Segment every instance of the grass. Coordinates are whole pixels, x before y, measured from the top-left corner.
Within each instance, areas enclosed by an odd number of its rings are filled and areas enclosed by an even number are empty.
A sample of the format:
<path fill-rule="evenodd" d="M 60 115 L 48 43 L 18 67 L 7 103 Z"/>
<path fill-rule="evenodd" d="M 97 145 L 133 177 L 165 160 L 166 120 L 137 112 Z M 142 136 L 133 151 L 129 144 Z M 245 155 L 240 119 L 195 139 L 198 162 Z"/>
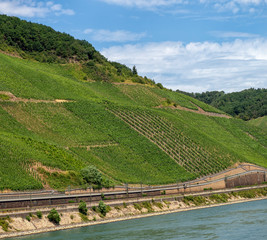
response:
<path fill-rule="evenodd" d="M 4 100 L 5 101 L 10 99 L 10 97 L 9 96 L 4 94 L 0 94 L 0 100 Z"/>
<path fill-rule="evenodd" d="M 255 119 L 249 121 L 250 124 L 254 126 L 256 126 L 264 130 L 265 131 L 267 131 L 267 116 L 265 116 Z"/>

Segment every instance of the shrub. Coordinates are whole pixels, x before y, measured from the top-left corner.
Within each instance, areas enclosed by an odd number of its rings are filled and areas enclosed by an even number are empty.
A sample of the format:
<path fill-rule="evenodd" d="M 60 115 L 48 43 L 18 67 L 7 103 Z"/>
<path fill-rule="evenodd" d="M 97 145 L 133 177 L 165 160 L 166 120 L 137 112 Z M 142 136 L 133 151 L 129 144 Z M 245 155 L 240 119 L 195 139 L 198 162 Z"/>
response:
<path fill-rule="evenodd" d="M 142 206 L 147 209 L 149 213 L 152 212 L 153 212 L 153 210 L 152 206 L 150 202 L 144 202 L 143 201 Z"/>
<path fill-rule="evenodd" d="M 5 232 L 7 232 L 9 227 L 9 223 L 10 221 L 9 217 L 5 217 L 7 218 L 0 218 L 0 225 Z"/>
<path fill-rule="evenodd" d="M 97 169 L 93 166 L 89 166 L 85 168 L 84 167 L 81 171 L 81 174 L 85 181 L 90 184 L 94 184 L 98 186 L 101 186 L 102 180 L 102 175 L 99 171 L 98 169 Z"/>
<path fill-rule="evenodd" d="M 84 222 L 88 222 L 89 220 L 87 216 L 81 213 L 80 214 L 81 220 Z"/>
<path fill-rule="evenodd" d="M 97 210 L 96 206 L 94 206 L 93 205 L 92 210 L 96 212 Z"/>
<path fill-rule="evenodd" d="M 163 204 L 160 202 L 154 202 L 156 201 L 152 202 L 154 205 L 161 209 L 163 208 Z"/>
<path fill-rule="evenodd" d="M 218 203 L 224 203 L 228 201 L 229 196 L 227 194 L 221 193 L 223 194 L 214 194 L 209 197 L 209 199 Z"/>
<path fill-rule="evenodd" d="M 26 220 L 30 222 L 31 220 L 31 218 L 28 214 L 26 217 Z"/>
<path fill-rule="evenodd" d="M 83 201 L 81 201 L 79 205 L 78 209 L 81 214 L 87 215 L 88 210 L 85 202 Z"/>
<path fill-rule="evenodd" d="M 61 220 L 59 213 L 57 212 L 55 208 L 53 208 L 50 212 L 48 216 L 49 221 L 50 221 L 56 224 L 60 224 L 59 223 Z"/>
<path fill-rule="evenodd" d="M 104 216 L 106 216 L 107 211 L 108 213 L 107 207 L 103 201 L 100 201 L 99 204 L 98 209 L 100 213 Z"/>
<path fill-rule="evenodd" d="M 42 212 L 41 211 L 37 211 L 36 214 L 39 219 L 43 218 L 42 217 Z"/>
<path fill-rule="evenodd" d="M 141 211 L 142 208 L 140 204 L 136 203 L 132 204 L 134 205 L 134 208 L 140 211 Z"/>

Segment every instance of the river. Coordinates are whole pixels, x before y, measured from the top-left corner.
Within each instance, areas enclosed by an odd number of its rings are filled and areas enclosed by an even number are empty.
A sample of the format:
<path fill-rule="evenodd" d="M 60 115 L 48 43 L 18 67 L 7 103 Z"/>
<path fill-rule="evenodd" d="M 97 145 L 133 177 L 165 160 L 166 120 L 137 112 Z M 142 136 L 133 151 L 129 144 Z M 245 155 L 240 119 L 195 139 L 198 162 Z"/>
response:
<path fill-rule="evenodd" d="M 138 239 L 145 240 L 190 239 L 220 239 L 235 240 L 248 239 L 267 240 L 267 200 L 260 200 L 216 207 L 195 210 L 169 214 L 143 218 L 111 223 L 55 232 L 41 234 L 17 238 L 13 239 L 20 240 L 28 239 L 33 240 L 83 240 L 116 240 L 134 240 Z"/>

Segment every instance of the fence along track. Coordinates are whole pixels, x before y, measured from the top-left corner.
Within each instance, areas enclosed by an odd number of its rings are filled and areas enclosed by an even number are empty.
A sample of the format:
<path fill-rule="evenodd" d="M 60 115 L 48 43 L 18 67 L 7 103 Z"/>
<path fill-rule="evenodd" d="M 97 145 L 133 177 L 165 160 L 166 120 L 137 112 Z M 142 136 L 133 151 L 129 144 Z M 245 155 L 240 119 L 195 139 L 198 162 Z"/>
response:
<path fill-rule="evenodd" d="M 259 180 L 260 175 L 263 183 L 267 181 L 267 169 L 260 167 L 257 169 L 250 170 L 236 174 L 228 175 L 223 175 L 238 168 L 244 167 L 256 167 L 258 166 L 247 164 L 241 164 L 239 167 L 227 170 L 222 172 L 220 177 L 210 181 L 206 179 L 219 176 L 219 174 L 215 174 L 191 181 L 169 185 L 155 186 L 136 187 L 132 187 L 127 185 L 123 186 L 117 186 L 115 191 L 110 191 L 106 192 L 104 191 L 85 193 L 76 194 L 71 192 L 77 191 L 79 189 L 74 189 L 70 191 L 61 192 L 55 191 L 39 191 L 19 193 L 12 193 L 0 194 L 0 208 L 4 209 L 5 204 L 12 203 L 11 208 L 15 206 L 20 202 L 24 202 L 28 201 L 28 205 L 34 203 L 38 206 L 43 206 L 37 202 L 40 201 L 46 201 L 46 205 L 53 205 L 53 201 L 55 201 L 54 205 L 61 204 L 68 204 L 69 199 L 77 201 L 81 199 L 88 201 L 97 201 L 101 200 L 103 195 L 111 199 L 121 199 L 130 198 L 141 197 L 145 195 L 150 196 L 157 196 L 161 195 L 163 191 L 176 191 L 176 193 L 183 193 L 187 188 L 187 192 L 192 193 L 195 187 L 200 188 L 201 186 L 203 190 L 205 186 L 210 186 L 219 182 L 224 182 L 227 187 L 227 181 L 229 180 L 248 176 L 257 175 Z M 216 190 L 219 191 L 229 191 L 226 189 L 222 190 Z M 49 200 L 50 204 L 47 204 Z M 261 183 L 257 181 L 256 183 Z"/>

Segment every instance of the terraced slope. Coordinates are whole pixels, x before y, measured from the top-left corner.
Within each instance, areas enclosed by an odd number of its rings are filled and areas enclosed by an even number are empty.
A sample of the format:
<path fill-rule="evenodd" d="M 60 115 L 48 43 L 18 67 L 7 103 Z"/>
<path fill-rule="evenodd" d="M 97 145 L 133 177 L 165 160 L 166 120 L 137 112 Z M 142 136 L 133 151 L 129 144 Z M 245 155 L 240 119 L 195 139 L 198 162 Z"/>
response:
<path fill-rule="evenodd" d="M 69 186 L 83 186 L 80 170 L 89 165 L 94 165 L 108 178 L 118 184 L 126 183 L 164 184 L 191 179 L 222 170 L 238 162 L 249 162 L 267 167 L 266 134 L 259 128 L 250 125 L 240 120 L 195 113 L 188 111 L 202 109 L 210 113 L 219 111 L 208 106 L 187 96 L 154 86 L 115 84 L 103 82 L 88 82 L 80 80 L 76 76 L 72 68 L 68 64 L 62 65 L 41 63 L 0 54 L 0 190 L 9 189 L 15 190 L 34 189 L 49 186 L 55 188 L 65 188 Z M 53 170 L 46 172 L 46 166 Z"/>

